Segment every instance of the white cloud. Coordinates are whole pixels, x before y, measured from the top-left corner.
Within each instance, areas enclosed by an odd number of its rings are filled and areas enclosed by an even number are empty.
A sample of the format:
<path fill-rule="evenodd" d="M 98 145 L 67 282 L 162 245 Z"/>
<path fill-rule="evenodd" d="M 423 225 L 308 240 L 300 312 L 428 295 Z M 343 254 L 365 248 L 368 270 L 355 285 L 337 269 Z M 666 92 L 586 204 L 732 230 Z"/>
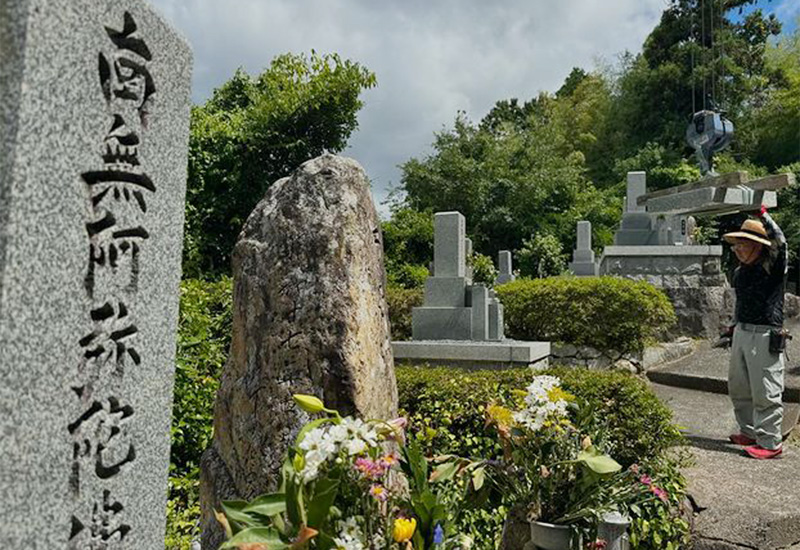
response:
<path fill-rule="evenodd" d="M 542 90 L 555 91 L 574 65 L 590 69 L 596 56 L 610 58 L 624 50 L 638 51 L 666 5 L 664 0 L 511 0 L 492 2 L 481 0 L 407 0 L 401 1 L 343 0 L 152 0 L 153 4 L 188 38 L 195 51 L 194 101 L 202 102 L 240 66 L 254 74 L 263 70 L 276 55 L 286 52 L 336 52 L 346 59 L 358 61 L 377 74 L 378 87 L 363 94 L 366 104 L 359 116 L 360 125 L 345 153 L 362 163 L 373 182 L 376 201 L 384 200 L 389 183 L 396 185 L 401 175 L 396 166 L 412 157 L 427 155 L 434 132 L 452 123 L 457 110 L 464 110 L 474 121 L 483 117 L 497 100 L 513 97 L 529 99 Z"/>

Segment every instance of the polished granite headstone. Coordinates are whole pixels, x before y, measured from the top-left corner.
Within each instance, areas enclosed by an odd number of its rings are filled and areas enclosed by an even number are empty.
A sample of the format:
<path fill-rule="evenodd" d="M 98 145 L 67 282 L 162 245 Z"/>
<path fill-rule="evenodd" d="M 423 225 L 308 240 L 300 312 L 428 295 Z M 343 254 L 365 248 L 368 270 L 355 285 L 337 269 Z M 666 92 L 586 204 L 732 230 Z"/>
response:
<path fill-rule="evenodd" d="M 0 369 L 0 548 L 64 550 L 152 550 L 163 547 L 186 174 L 191 72 L 191 49 L 146 2 L 135 0 L 3 0 L 0 9 Z"/>

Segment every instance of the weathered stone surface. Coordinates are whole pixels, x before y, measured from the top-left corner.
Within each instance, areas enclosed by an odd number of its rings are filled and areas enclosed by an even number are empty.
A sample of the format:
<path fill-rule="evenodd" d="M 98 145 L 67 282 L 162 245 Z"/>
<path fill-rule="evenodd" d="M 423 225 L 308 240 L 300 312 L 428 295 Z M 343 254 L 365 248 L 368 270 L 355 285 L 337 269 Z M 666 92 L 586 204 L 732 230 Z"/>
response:
<path fill-rule="evenodd" d="M 172 397 L 190 109 L 191 51 L 188 45 L 147 3 L 135 0 L 1 0 L 0 9 L 0 377 L 0 549 L 112 548 L 119 550 L 163 548 Z"/>
<path fill-rule="evenodd" d="M 613 364 L 613 368 L 619 370 L 623 370 L 634 374 L 638 373 L 638 368 L 635 364 L 630 361 L 626 359 L 619 359 Z"/>
<path fill-rule="evenodd" d="M 302 165 L 294 174 L 273 184 L 246 222 L 233 253 L 234 291 L 233 336 L 229 360 L 224 369 L 214 415 L 215 440 L 203 457 L 201 493 L 204 550 L 214 550 L 222 537 L 212 515 L 218 498 L 251 498 L 275 488 L 285 450 L 308 417 L 292 404 L 292 393 L 315 394 L 342 413 L 382 419 L 396 414 L 397 394 L 389 332 L 380 226 L 364 172 L 356 161 L 326 154 Z"/>

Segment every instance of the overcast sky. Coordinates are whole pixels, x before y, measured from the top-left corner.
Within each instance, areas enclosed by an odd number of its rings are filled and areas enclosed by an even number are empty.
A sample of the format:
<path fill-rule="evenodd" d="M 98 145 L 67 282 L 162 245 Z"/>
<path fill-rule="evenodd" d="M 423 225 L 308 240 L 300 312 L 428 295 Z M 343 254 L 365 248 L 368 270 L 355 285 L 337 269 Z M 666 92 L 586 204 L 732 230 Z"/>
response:
<path fill-rule="evenodd" d="M 150 0 L 192 43 L 195 58 L 193 100 L 200 104 L 240 66 L 252 74 L 259 74 L 276 55 L 287 52 L 333 52 L 362 64 L 377 74 L 378 86 L 361 94 L 366 105 L 358 115 L 359 125 L 344 153 L 360 162 L 373 182 L 373 194 L 382 214 L 386 215 L 385 201 L 389 188 L 400 183 L 399 165 L 410 158 L 428 155 L 434 132 L 451 125 L 458 110 L 465 111 L 473 121 L 482 118 L 497 100 L 509 98 L 529 99 L 541 91 L 555 92 L 575 65 L 591 70 L 599 58 L 610 62 L 623 50 L 637 52 L 667 5 L 665 0 L 198 0 Z M 793 21 L 800 13 L 800 0 L 761 0 L 766 11 L 774 11 L 785 21 Z"/>

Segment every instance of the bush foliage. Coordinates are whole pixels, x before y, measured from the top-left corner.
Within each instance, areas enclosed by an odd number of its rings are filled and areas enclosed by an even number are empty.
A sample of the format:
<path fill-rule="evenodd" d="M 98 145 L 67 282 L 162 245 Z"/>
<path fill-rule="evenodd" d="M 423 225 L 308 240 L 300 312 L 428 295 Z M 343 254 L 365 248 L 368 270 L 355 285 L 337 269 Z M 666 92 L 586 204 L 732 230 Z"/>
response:
<path fill-rule="evenodd" d="M 412 308 L 422 306 L 423 300 L 423 288 L 413 288 L 409 289 L 396 285 L 391 284 L 387 286 L 386 297 L 389 313 L 392 340 L 408 340 L 411 338 L 412 326 Z"/>
<path fill-rule="evenodd" d="M 504 306 L 507 337 L 524 340 L 565 342 L 575 345 L 586 345 L 602 350 L 616 350 L 622 352 L 639 351 L 675 322 L 674 309 L 665 294 L 648 283 L 612 277 L 558 277 L 542 279 L 520 279 L 497 287 L 497 293 Z"/>

